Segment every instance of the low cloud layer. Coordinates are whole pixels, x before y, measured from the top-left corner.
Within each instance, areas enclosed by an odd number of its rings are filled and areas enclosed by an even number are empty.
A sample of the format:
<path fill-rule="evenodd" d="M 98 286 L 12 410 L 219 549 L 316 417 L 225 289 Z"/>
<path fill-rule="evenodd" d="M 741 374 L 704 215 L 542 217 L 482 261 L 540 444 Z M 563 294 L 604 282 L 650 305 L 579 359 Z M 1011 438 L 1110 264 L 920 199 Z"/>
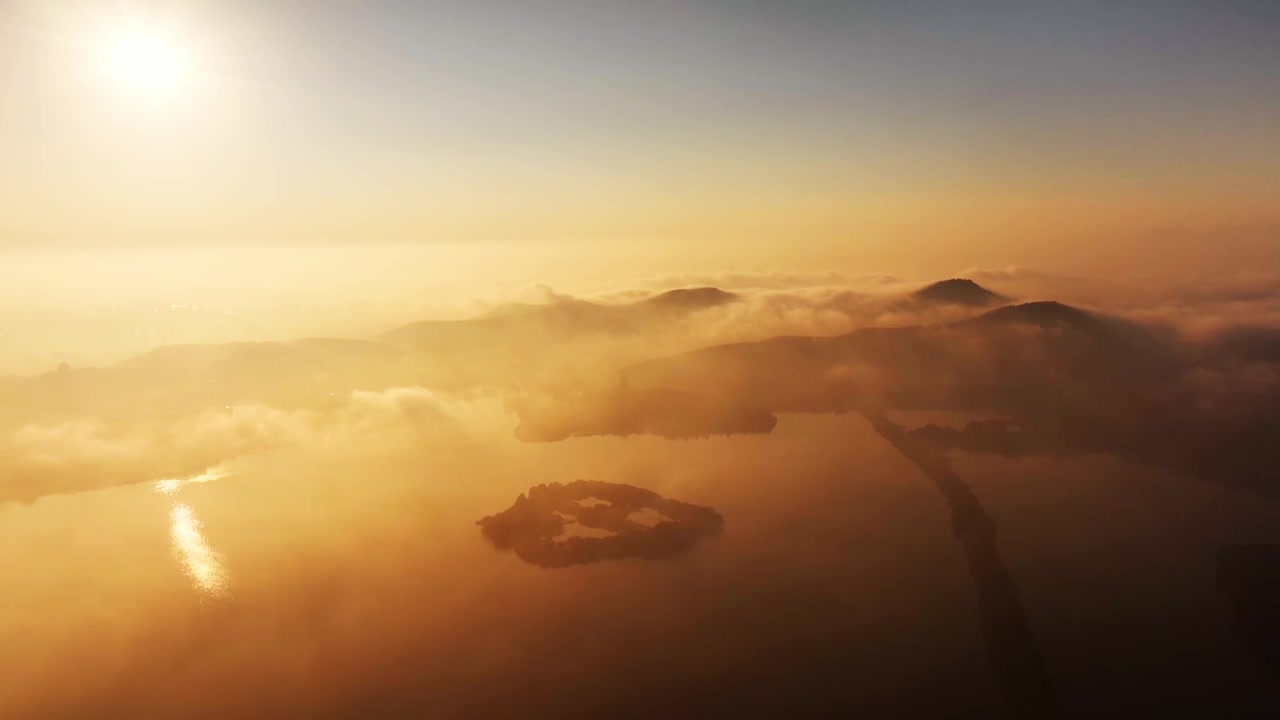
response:
<path fill-rule="evenodd" d="M 573 297 L 545 289 L 538 301 L 498 306 L 471 320 L 422 322 L 364 340 L 314 340 L 162 348 L 109 368 L 72 368 L 0 384 L 3 498 L 24 499 L 198 470 L 220 461 L 281 446 L 308 445 L 373 449 L 449 425 L 446 406 L 485 396 L 505 406 L 521 440 L 547 442 L 594 435 L 653 435 L 669 438 L 770 433 L 780 412 L 941 409 L 1008 416 L 1022 428 L 1019 442 L 1053 450 L 1121 452 L 1259 490 L 1267 488 L 1265 452 L 1244 444 L 1273 430 L 1280 405 L 1280 279 L 1262 274 L 1203 282 L 1193 287 L 1127 287 L 1010 267 L 967 272 L 974 281 L 933 287 L 892 277 L 749 273 L 665 277 L 591 297 Z M 1073 304 L 1025 301 L 1059 294 Z M 990 312 L 982 305 L 1023 304 Z"/>
<path fill-rule="evenodd" d="M 1097 715 L 1138 696 L 1158 711 L 1215 708 L 1223 695 L 1270 697 L 1247 673 L 1210 665 L 1235 650 L 1224 605 L 1209 606 L 1213 554 L 1234 542 L 1274 543 L 1274 505 L 1221 487 L 1275 492 L 1276 334 L 1251 292 L 1182 295 L 1176 306 L 1086 281 L 1074 297 L 1037 289 L 1051 281 L 1018 269 L 977 281 L 1013 307 L 921 302 L 922 280 L 762 276 L 623 284 L 606 296 L 552 294 L 489 310 L 474 323 L 420 326 L 429 345 L 386 337 L 164 348 L 110 368 L 78 368 L 0 383 L 0 499 L 20 501 L 228 468 L 227 480 L 180 486 L 190 525 L 224 565 L 231 584 L 224 600 L 199 600 L 169 544 L 173 497 L 139 488 L 5 504 L 6 573 L 27 579 L 4 622 L 20 636 L 2 662 L 13 682 L 0 704 L 18 717 L 178 717 L 192 707 L 226 716 L 554 715 L 651 717 L 677 696 L 714 715 L 811 714 L 866 707 L 919 716 L 989 714 L 1005 698 L 1031 708 L 1051 707 L 1056 696 Z M 1231 319 L 1211 326 L 1183 322 L 1201 306 Z M 655 301 L 665 291 L 712 285 L 734 297 L 700 290 Z M 1118 670 L 1104 677 L 1080 671 L 1101 658 Z M 916 431 L 867 424 L 858 411 Z"/>
<path fill-rule="evenodd" d="M 324 410 L 285 410 L 256 404 L 206 410 L 172 422 L 114 423 L 93 418 L 50 425 L 28 424 L 8 433 L 0 447 L 0 501 L 31 501 L 47 495 L 77 492 L 187 475 L 240 457 L 285 447 L 304 447 L 320 451 L 372 452 L 417 443 L 458 437 L 462 430 L 455 413 L 458 403 L 449 403 L 424 388 L 396 388 L 379 392 L 355 391 L 344 401 Z"/>
<path fill-rule="evenodd" d="M 1174 468 L 1195 477 L 1271 495 L 1280 494 L 1273 470 L 1279 462 L 1265 438 L 1280 432 L 1280 331 L 1246 312 L 1239 324 L 1207 334 L 1177 325 L 1046 301 L 1007 306 L 954 322 L 867 328 L 836 336 L 795 336 L 719 346 L 634 364 L 619 374 L 626 393 L 680 392 L 699 399 L 699 408 L 718 408 L 723 416 L 747 407 L 754 413 L 940 410 L 1007 417 L 1020 428 L 1015 434 L 1005 426 L 974 425 L 962 433 L 926 431 L 938 446 L 1013 452 L 1103 452 Z M 561 405 L 558 412 L 576 412 L 577 434 L 627 434 L 644 425 L 642 408 L 633 409 L 634 418 L 618 418 L 629 408 L 608 391 Z M 682 437 L 726 431 L 727 423 L 681 427 Z M 525 412 L 525 426 L 536 427 L 551 415 Z M 696 425 L 697 413 L 684 413 L 689 425 Z M 556 425 L 575 425 L 561 417 Z"/>

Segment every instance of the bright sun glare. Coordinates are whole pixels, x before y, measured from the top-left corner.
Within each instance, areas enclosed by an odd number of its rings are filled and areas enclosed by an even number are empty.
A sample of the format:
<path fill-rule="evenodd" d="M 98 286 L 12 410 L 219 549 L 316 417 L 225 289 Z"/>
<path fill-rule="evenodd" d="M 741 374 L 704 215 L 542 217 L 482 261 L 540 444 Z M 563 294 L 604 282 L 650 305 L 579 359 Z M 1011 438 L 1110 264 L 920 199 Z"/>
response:
<path fill-rule="evenodd" d="M 137 95 L 148 100 L 161 100 L 175 96 L 185 90 L 190 78 L 190 53 L 175 31 L 160 24 L 143 24 L 136 21 L 104 29 L 100 44 L 102 69 L 117 89 Z"/>

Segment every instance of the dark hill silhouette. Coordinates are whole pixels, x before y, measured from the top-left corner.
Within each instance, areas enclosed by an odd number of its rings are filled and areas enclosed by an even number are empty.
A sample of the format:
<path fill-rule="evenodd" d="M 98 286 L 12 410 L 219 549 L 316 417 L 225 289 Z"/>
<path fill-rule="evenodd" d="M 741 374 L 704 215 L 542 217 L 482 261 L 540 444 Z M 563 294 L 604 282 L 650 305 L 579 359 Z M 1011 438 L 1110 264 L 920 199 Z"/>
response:
<path fill-rule="evenodd" d="M 960 305 L 974 307 L 988 307 L 1007 300 L 1003 296 L 988 290 L 970 279 L 953 278 L 933 283 L 912 293 L 911 298 L 921 303 Z"/>
<path fill-rule="evenodd" d="M 644 306 L 688 310 L 715 307 L 739 301 L 741 296 L 713 287 L 699 287 L 676 289 L 667 291 L 641 301 Z"/>
<path fill-rule="evenodd" d="M 1095 331 L 1109 323 L 1120 324 L 1117 319 L 1105 318 L 1075 307 L 1054 301 L 1037 301 L 1001 307 L 987 312 L 977 318 L 978 322 L 999 323 L 1031 324 L 1046 327 L 1064 325 L 1087 331 Z"/>
<path fill-rule="evenodd" d="M 1162 331 L 1054 303 L 1035 303 L 996 310 L 972 320 L 937 325 L 862 329 L 834 337 L 781 337 L 759 342 L 725 345 L 642 363 L 625 370 L 624 376 L 632 388 L 665 387 L 709 394 L 738 403 L 748 401 L 776 411 L 848 411 L 871 401 L 890 409 L 932 409 L 1024 411 L 1049 404 L 1062 409 L 1092 407 L 1098 394 L 1147 402 L 1140 396 L 1153 380 L 1170 378 L 1180 368 L 1180 350 L 1172 338 Z"/>
<path fill-rule="evenodd" d="M 863 329 L 833 337 L 797 336 L 720 346 L 639 363 L 621 373 L 629 392 L 678 391 L 699 397 L 704 417 L 719 417 L 705 408 L 753 408 L 753 412 L 846 412 L 864 410 L 941 410 L 1005 417 L 1005 422 L 974 424 L 962 431 L 928 428 L 919 438 L 941 451 L 957 449 L 1012 455 L 1106 453 L 1171 468 L 1206 481 L 1226 484 L 1268 496 L 1280 496 L 1280 483 L 1273 469 L 1280 465 L 1280 446 L 1267 438 L 1280 436 L 1280 392 L 1265 380 L 1276 368 L 1240 372 L 1257 362 L 1257 342 L 1200 344 L 1183 341 L 1171 331 L 1053 302 L 1035 302 L 1001 308 L 965 321 L 936 325 Z M 574 400 L 581 422 L 558 421 L 579 428 L 574 434 L 611 434 L 610 427 L 636 427 L 633 423 L 604 414 L 587 399 Z M 1256 387 L 1233 389 L 1231 383 L 1252 382 Z M 524 415 L 523 421 L 536 426 L 537 418 Z M 701 434 L 686 424 L 684 433 Z"/>

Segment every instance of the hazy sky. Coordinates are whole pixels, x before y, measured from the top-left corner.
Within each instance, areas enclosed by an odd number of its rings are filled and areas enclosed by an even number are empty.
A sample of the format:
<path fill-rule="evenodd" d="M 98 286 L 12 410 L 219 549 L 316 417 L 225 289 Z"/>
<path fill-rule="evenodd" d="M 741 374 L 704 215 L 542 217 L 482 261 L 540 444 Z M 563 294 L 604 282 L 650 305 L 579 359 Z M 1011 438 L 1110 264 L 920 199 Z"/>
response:
<path fill-rule="evenodd" d="M 914 252 L 966 244 L 996 255 L 1066 241 L 1101 250 L 1122 239 L 1141 249 L 1190 242 L 1242 248 L 1242 258 L 1271 257 L 1280 216 L 1280 3 L 1263 0 L 1035 3 L 1021 2 L 348 2 L 323 0 L 262 2 L 4 0 L 0 9 L 0 243 L 8 247 L 555 240 L 644 241 L 718 245 L 770 242 L 900 246 Z M 178 97 L 143 103 L 100 78 L 92 50 L 98 36 L 127 13 L 178 38 L 192 69 Z"/>

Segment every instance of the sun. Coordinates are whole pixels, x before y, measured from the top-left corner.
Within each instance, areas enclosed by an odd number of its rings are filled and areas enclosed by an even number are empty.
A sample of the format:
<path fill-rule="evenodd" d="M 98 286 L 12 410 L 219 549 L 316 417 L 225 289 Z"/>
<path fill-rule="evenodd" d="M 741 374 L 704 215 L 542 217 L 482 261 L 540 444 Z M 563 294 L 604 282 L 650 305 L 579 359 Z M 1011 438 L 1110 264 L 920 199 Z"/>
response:
<path fill-rule="evenodd" d="M 134 20 L 101 28 L 96 61 L 105 81 L 111 84 L 113 90 L 127 93 L 143 100 L 156 101 L 172 98 L 187 90 L 191 79 L 191 52 L 176 30 L 159 23 L 144 23 Z"/>

